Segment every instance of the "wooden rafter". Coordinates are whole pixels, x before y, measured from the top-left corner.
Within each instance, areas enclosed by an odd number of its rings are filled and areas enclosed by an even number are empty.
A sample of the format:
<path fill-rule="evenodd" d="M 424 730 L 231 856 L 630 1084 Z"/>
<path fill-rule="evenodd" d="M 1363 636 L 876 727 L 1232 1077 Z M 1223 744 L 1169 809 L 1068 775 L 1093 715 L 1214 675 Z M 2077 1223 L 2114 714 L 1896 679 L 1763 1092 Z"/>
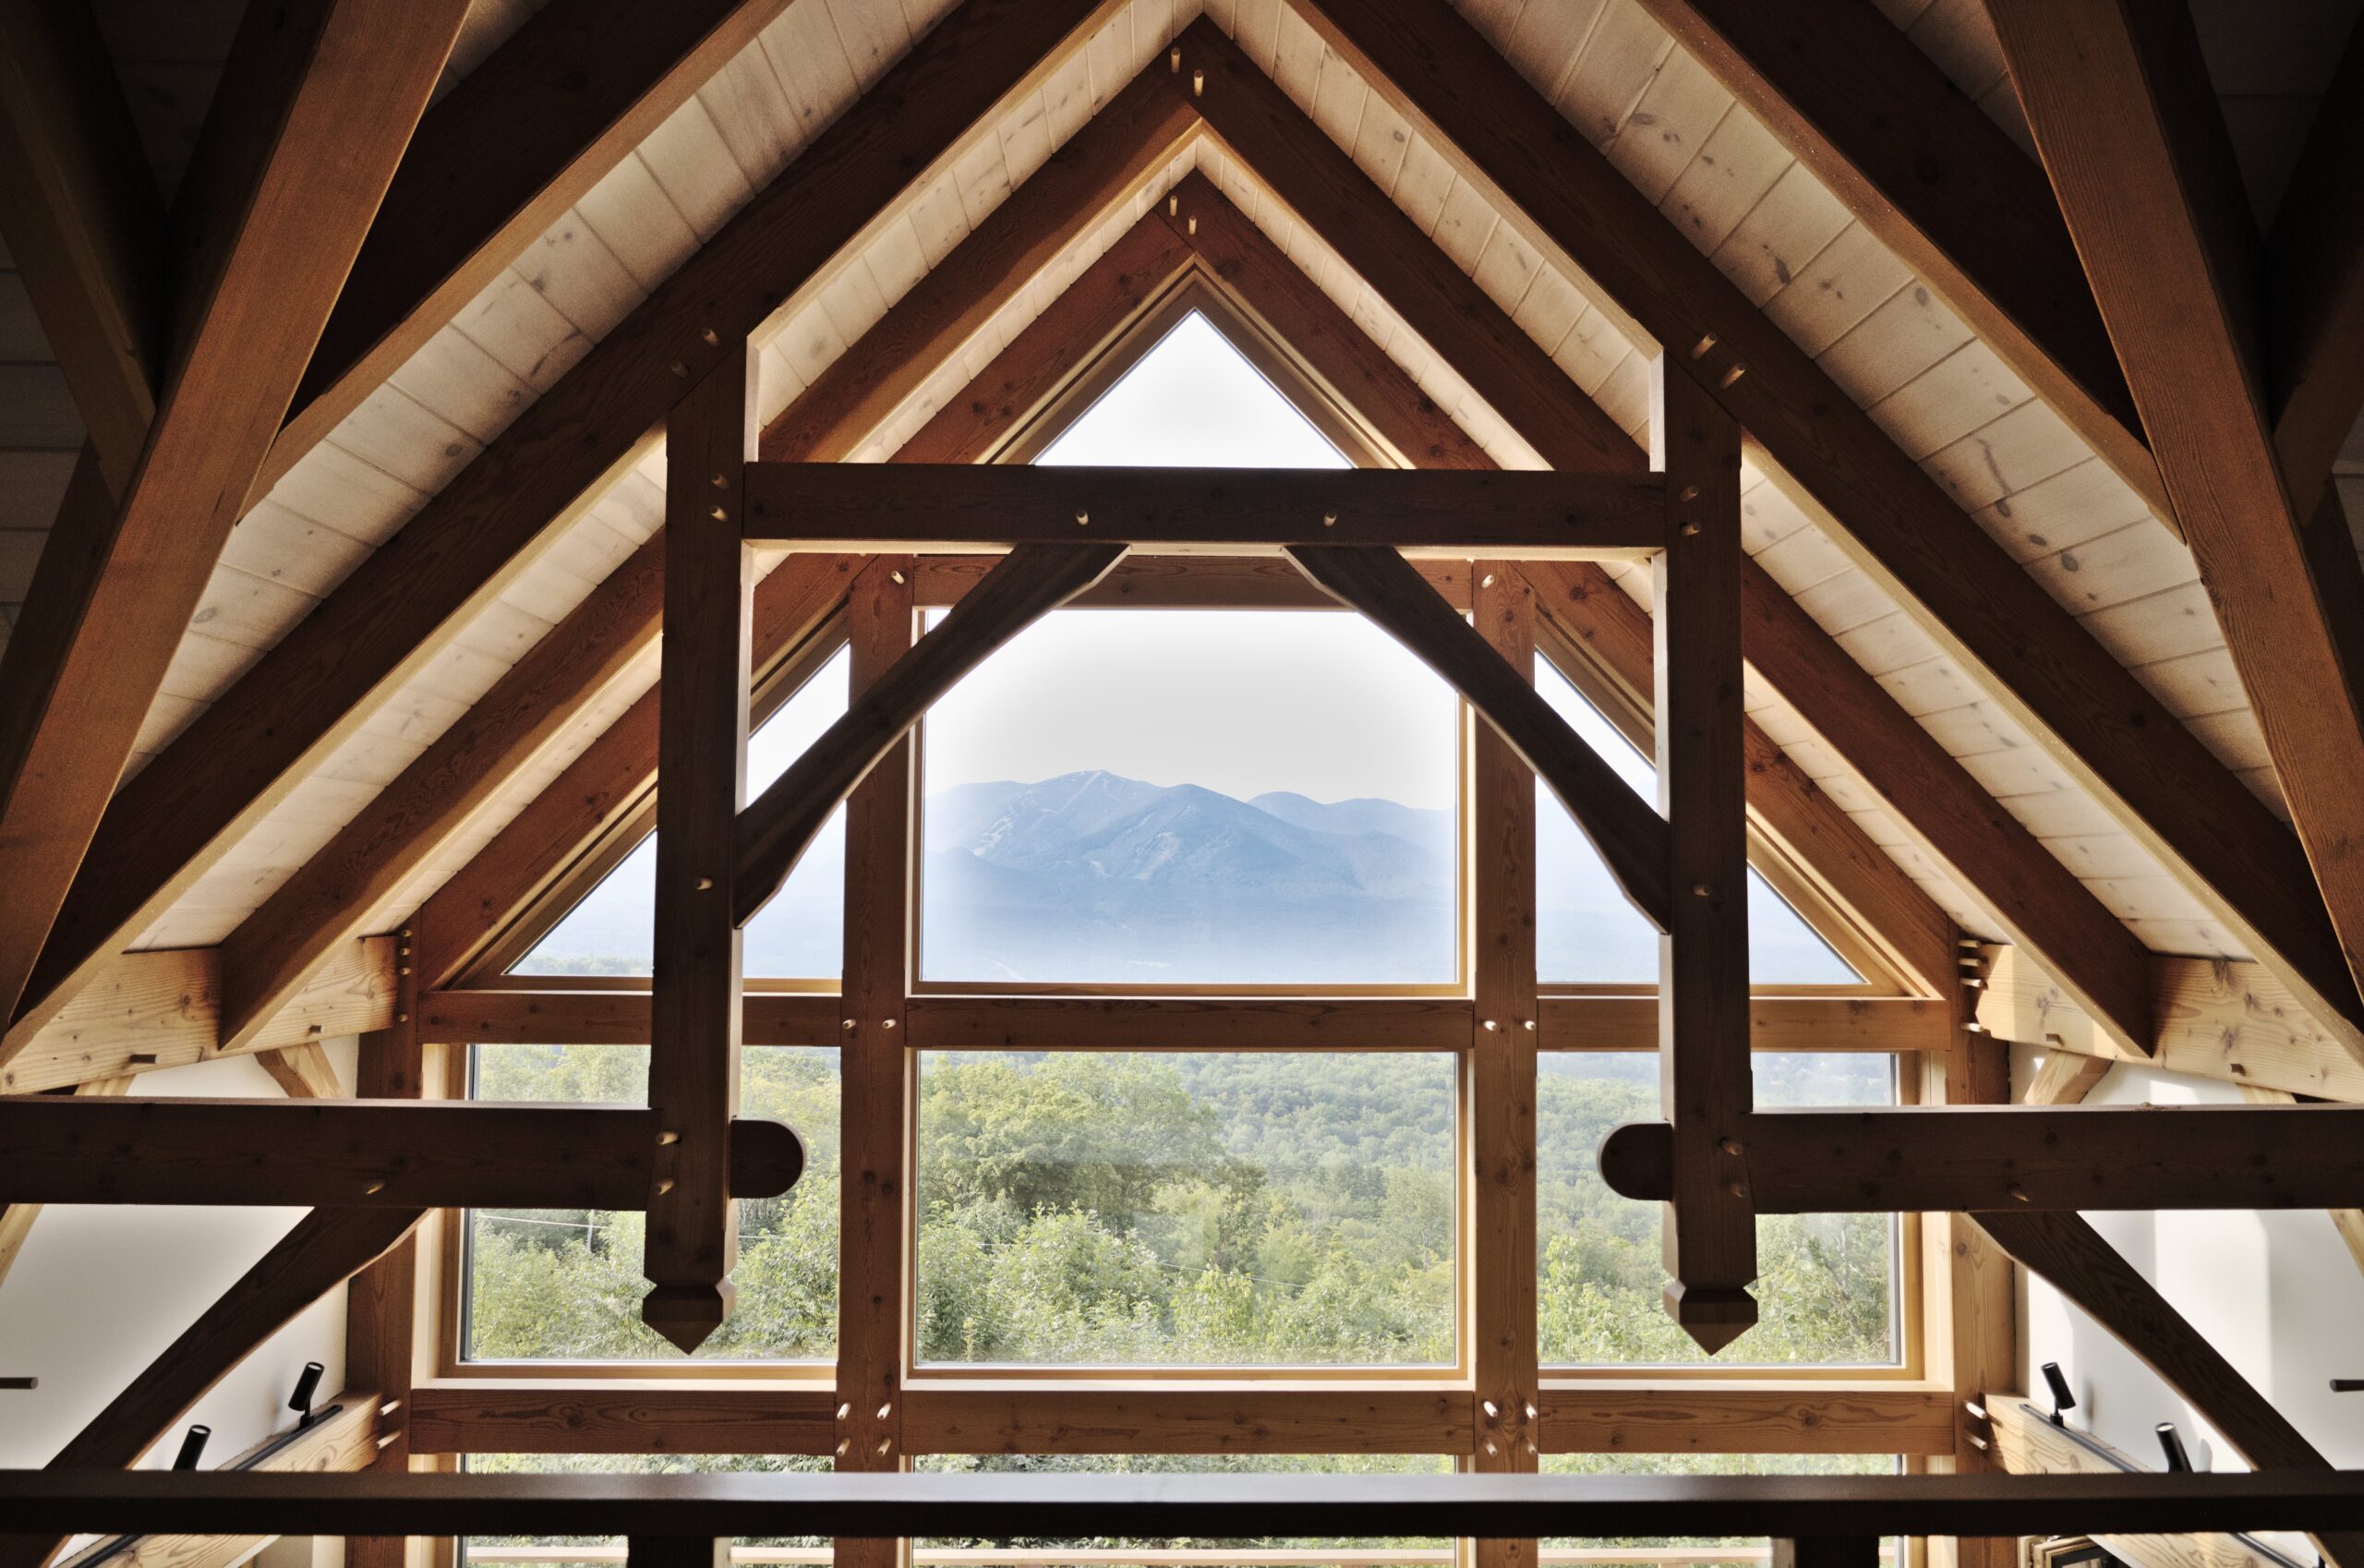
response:
<path fill-rule="evenodd" d="M 110 56 L 89 6 L 11 0 L 0 8 L 0 229 L 90 435 L 88 451 L 111 501 L 129 485 L 154 416 L 156 391 L 162 380 L 166 214 Z"/>
<path fill-rule="evenodd" d="M 1574 557 L 1639 558 L 1663 545 L 1667 496 L 1656 475 L 1456 471 L 1176 468 L 946 464 L 757 464 L 748 470 L 748 534 L 755 541 L 886 553 L 1109 538 L 1147 552 L 1255 554 L 1293 545 L 1389 548 L 1412 555 L 1466 560 L 1476 556 L 1549 560 Z"/>
<path fill-rule="evenodd" d="M 2321 1104 L 2298 1105 L 2096 1106 L 1926 1105 L 1857 1111 L 1757 1110 L 1750 1119 L 1746 1143 L 1750 1196 L 1760 1213 L 1800 1213 L 2331 1208 L 2351 1206 L 2364 1194 L 2364 1157 L 2356 1141 L 2364 1129 L 2364 1107 Z M 1673 1143 L 1663 1123 L 1635 1123 L 1613 1130 L 1600 1147 L 1601 1170 L 1613 1189 L 1627 1197 L 1662 1200 L 1671 1188 Z"/>
<path fill-rule="evenodd" d="M 1554 793 L 1598 850 L 1629 902 L 1661 931 L 1668 929 L 1671 903 L 1667 825 L 1572 729 L 1564 718 L 1393 550 L 1367 547 L 1290 547 L 1288 557 L 1318 585 L 1389 633 L 1454 688 Z"/>
<path fill-rule="evenodd" d="M 1106 543 L 1023 544 L 1005 556 L 975 591 L 965 597 L 904 657 L 851 701 L 846 712 L 740 814 L 733 898 L 736 922 L 743 926 L 781 887 L 831 814 L 937 699 L 1019 631 L 1102 578 L 1125 553 L 1125 545 Z"/>
<path fill-rule="evenodd" d="M 559 0 L 537 10 L 425 115 L 320 341 L 254 492 L 259 496 L 471 302 L 575 203 L 785 9 L 789 0 L 685 0 L 651 8 L 627 0 Z"/>
<path fill-rule="evenodd" d="M 2364 357 L 2355 346 L 2364 340 L 2364 210 L 2352 199 L 2357 168 L 2364 166 L 2364 26 L 2358 26 L 2350 37 L 2265 241 L 2262 286 L 2267 306 L 2264 358 L 2267 402 L 2283 473 L 2296 516 L 2316 520 L 2333 464 L 2364 407 Z"/>
<path fill-rule="evenodd" d="M 1645 7 L 1880 241 L 1962 315 L 1978 335 L 2084 440 L 2171 529 L 2177 525 L 2122 374 L 2041 168 L 1900 29 L 1868 4 L 1791 0 L 1645 0 Z"/>
<path fill-rule="evenodd" d="M 2261 1470 L 2328 1471 L 2332 1465 L 2302 1435 L 2274 1402 L 2250 1383 L 2158 1290 L 2084 1220 L 2071 1212 L 2013 1212 L 1975 1215 L 1978 1224 L 2025 1267 L 2047 1280 L 2172 1386 L 2250 1464 Z M 2315 1536 L 2330 1563 L 2353 1568 L 2364 1563 L 2364 1531 Z"/>
<path fill-rule="evenodd" d="M 2364 573 L 2338 507 L 2315 516 L 2298 508 L 2281 474 L 2261 361 L 2263 258 L 2190 18 L 2179 9 L 2092 0 L 2057 4 L 1991 0 L 1990 8 L 2014 81 L 2126 369 L 2236 667 L 2263 730 L 2278 780 L 2354 973 L 2364 973 L 2364 802 L 2354 782 L 2364 774 Z M 2283 889 L 2287 902 L 2308 905 L 2299 883 Z"/>
<path fill-rule="evenodd" d="M 15 1202 L 0 1208 L 0 1283 L 4 1283 L 28 1238 L 42 1207 L 37 1203 Z M 71 1093 L 98 1097 L 119 1097 L 128 1092 L 135 1080 L 127 1075 L 94 1080 L 74 1086 Z"/>
<path fill-rule="evenodd" d="M 2056 1049 L 2047 1055 L 2021 1099 L 2022 1104 L 2039 1106 L 2080 1104 L 2113 1066 L 2105 1059 Z"/>
<path fill-rule="evenodd" d="M 585 501 L 640 454 L 646 434 L 724 354 L 761 325 L 779 301 L 808 284 L 875 215 L 889 210 L 994 106 L 1079 49 L 1091 0 L 965 0 L 682 266 L 185 732 L 113 802 L 30 990 L 27 1017 L 54 1009 L 293 787 L 304 769 L 356 730 L 370 704 L 424 665 L 475 611 L 499 594 Z"/>
<path fill-rule="evenodd" d="M 14 1014 L 134 742 L 338 291 L 466 11 L 465 0 L 321 0 L 300 7 L 252 7 L 241 30 L 180 198 L 174 258 L 175 312 L 156 413 L 137 465 L 103 530 L 54 532 L 49 544 L 72 570 L 44 570 L 32 611 L 44 627 L 0 655 L 0 684 L 17 694 L 0 738 L 0 842 L 10 852 L 11 897 L 0 910 L 0 1014 Z"/>
<path fill-rule="evenodd" d="M 1983 1393 L 1980 1407 L 1987 1416 L 1987 1429 L 1999 1467 L 2011 1474 L 2109 1474 L 2147 1467 L 2085 1431 L 2071 1435 L 2028 1406 L 2022 1394 L 2003 1393 L 1998 1389 Z M 2260 1561 L 2244 1544 L 2225 1535 L 2104 1535 L 2093 1538 L 2122 1561 L 2147 1568 L 2208 1568 L 2212 1565 Z"/>
<path fill-rule="evenodd" d="M 0 1174 L 0 1201 L 333 1206 L 377 1209 L 467 1207 L 644 1209 L 647 1203 L 660 1118 L 641 1107 L 365 1101 L 130 1100 L 40 1096 L 0 1098 L 0 1125 L 11 1148 L 11 1162 Z M 773 1197 L 791 1187 L 803 1166 L 802 1144 L 778 1122 L 739 1119 L 729 1128 L 729 1188 L 742 1197 Z M 136 1161 L 119 1156 L 127 1146 L 141 1151 Z"/>
<path fill-rule="evenodd" d="M 1763 315 L 1477 32 L 1441 1 L 1327 0 L 1310 19 L 1375 90 L 1407 115 L 1545 254 L 1596 283 L 1750 431 L 1777 482 L 1798 485 L 1839 525 L 1832 539 L 1959 662 L 2208 907 L 2364 1051 L 2364 1012 L 2329 920 L 2288 893 L 2310 874 L 2298 839 L 2144 687 L 1967 515 L 1768 318 Z M 1208 28 L 1185 40 L 1211 61 L 1205 113 L 1228 141 L 1233 102 L 1278 92 Z M 1283 198 L 1318 229 L 1321 221 L 1286 188 Z"/>

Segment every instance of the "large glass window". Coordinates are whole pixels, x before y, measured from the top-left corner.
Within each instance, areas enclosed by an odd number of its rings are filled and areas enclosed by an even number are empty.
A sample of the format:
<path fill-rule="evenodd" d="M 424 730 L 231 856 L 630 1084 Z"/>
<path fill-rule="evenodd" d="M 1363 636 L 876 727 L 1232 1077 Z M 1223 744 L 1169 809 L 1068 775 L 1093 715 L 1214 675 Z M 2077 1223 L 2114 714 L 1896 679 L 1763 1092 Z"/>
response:
<path fill-rule="evenodd" d="M 511 971 L 522 976 L 590 975 L 647 976 L 652 967 L 657 835 L 651 833 L 582 899 Z M 743 971 L 749 978 L 819 980 L 841 975 L 845 850 L 843 808 L 833 814 L 782 889 L 743 931 Z M 751 800 L 791 764 L 845 710 L 848 700 L 850 657 L 840 650 L 749 737 L 746 791 Z"/>
<path fill-rule="evenodd" d="M 925 719 L 921 975 L 929 982 L 1144 985 L 1448 985 L 1457 978 L 1458 698 L 1428 669 L 1359 616 L 1317 611 L 1079 609 L 1052 614 L 1010 643 L 941 701 Z"/>
<path fill-rule="evenodd" d="M 584 1362 L 679 1359 L 679 1353 L 642 1322 L 644 1214 L 639 1212 L 472 1210 L 465 1214 L 466 1283 L 461 1349 L 463 1359 Z M 799 1183 L 778 1198 L 741 1200 L 737 1305 L 723 1327 L 696 1352 L 703 1359 L 826 1360 L 835 1354 L 838 1259 L 839 1093 L 835 1050 L 747 1046 L 741 1060 L 742 1115 L 786 1121 L 806 1143 L 808 1164 Z M 473 1051 L 473 1097 L 485 1100 L 645 1104 L 649 1052 L 645 1046 L 478 1045 Z"/>
<path fill-rule="evenodd" d="M 1546 1053 L 1538 1063 L 1538 1333 L 1542 1362 L 1557 1366 L 1695 1364 L 1707 1359 L 1662 1309 L 1661 1205 L 1622 1199 L 1602 1183 L 1593 1156 L 1605 1134 L 1621 1124 L 1658 1118 L 1658 1061 L 1653 1054 Z M 1716 1359 L 1717 1365 L 1894 1365 L 1900 1357 L 1898 1224 L 1890 1214 L 1762 1215 L 1758 1219 L 1760 1321 Z M 1767 1106 L 1887 1105 L 1895 1102 L 1895 1058 L 1884 1055 L 1757 1053 L 1753 1060 L 1756 1104 Z"/>
<path fill-rule="evenodd" d="M 1034 460 L 1043 464 L 1341 468 L 1351 464 L 1202 315 L 1194 310 L 1185 316 Z"/>
<path fill-rule="evenodd" d="M 1655 986 L 1660 970 L 1657 930 L 1625 899 L 1597 851 L 1553 793 L 1538 782 L 1538 979 L 1548 983 L 1626 983 Z M 1862 979 L 1753 868 L 1749 873 L 1748 907 L 1751 979 L 1755 983 L 1852 985 Z M 1656 802 L 1655 767 L 1548 660 L 1536 660 L 1536 689 L 1638 795 Z"/>
<path fill-rule="evenodd" d="M 1453 1361 L 1455 1061 L 1435 1054 L 931 1053 L 922 1057 L 918 1116 L 917 1351 L 924 1362 L 1123 1366 L 1418 1365 Z"/>

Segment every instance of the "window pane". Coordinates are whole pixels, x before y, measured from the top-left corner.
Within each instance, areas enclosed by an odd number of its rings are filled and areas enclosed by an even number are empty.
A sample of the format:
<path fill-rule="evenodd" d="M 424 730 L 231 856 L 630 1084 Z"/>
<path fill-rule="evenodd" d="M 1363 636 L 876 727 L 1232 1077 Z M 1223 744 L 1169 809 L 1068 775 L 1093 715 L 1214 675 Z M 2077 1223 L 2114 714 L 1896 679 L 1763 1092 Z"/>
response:
<path fill-rule="evenodd" d="M 1118 983 L 1449 983 L 1456 978 L 1457 699 L 1430 671 L 1358 617 L 1327 612 L 1083 610 L 1052 614 L 1004 647 L 937 705 L 925 722 L 922 976 L 933 982 Z"/>
<path fill-rule="evenodd" d="M 1045 464 L 1145 465 L 1341 468 L 1350 466 L 1343 455 L 1197 311 L 1178 322 L 1034 461 Z"/>
<path fill-rule="evenodd" d="M 1452 1473 L 1454 1462 L 1446 1455 L 1363 1454 L 1332 1455 L 1218 1454 L 1048 1455 L 920 1455 L 911 1462 L 914 1472 L 944 1474 L 1174 1474 L 1282 1473 L 1313 1475 L 1436 1475 Z M 1248 1565 L 1270 1560 L 1257 1556 L 1258 1550 L 1393 1549 L 1408 1554 L 1388 1559 L 1388 1568 L 1453 1568 L 1453 1541 L 1438 1538 L 1374 1536 L 1346 1538 L 1258 1538 L 1212 1540 L 1201 1538 L 1023 1538 L 1004 1542 L 951 1538 L 925 1538 L 914 1541 L 913 1560 L 922 1568 L 964 1548 L 1003 1546 L 1028 1549 L 1027 1568 L 1057 1567 L 1057 1560 L 1033 1554 L 1043 1548 L 1055 1551 L 1164 1550 L 1216 1548 L 1237 1551 L 1231 1561 Z M 1292 1568 L 1319 1568 L 1319 1558 L 1309 1563 L 1292 1559 Z"/>
<path fill-rule="evenodd" d="M 1439 1364 L 1453 1358 L 1454 1061 L 1450 1055 L 1095 1053 L 928 1053 L 923 1057 L 918 1127 L 917 1345 L 929 1362 L 1127 1366 Z"/>
<path fill-rule="evenodd" d="M 1538 976 L 1544 983 L 1656 984 L 1659 964 L 1657 931 L 1624 898 L 1596 850 L 1555 796 L 1538 782 Z M 1748 909 L 1751 980 L 1757 983 L 1855 984 L 1862 979 L 1752 867 L 1749 875 Z M 1536 661 L 1536 689 L 1637 793 L 1656 802 L 1656 768 L 1548 660 Z"/>
<path fill-rule="evenodd" d="M 1659 1119 L 1658 1063 L 1654 1054 L 1544 1053 L 1539 1059 L 1538 1191 L 1539 1279 L 1538 1327 L 1542 1360 L 1549 1365 L 1695 1364 L 1707 1359 L 1661 1309 L 1660 1204 L 1621 1199 L 1601 1182 L 1594 1158 L 1602 1138 L 1620 1123 Z M 1899 1356 L 1896 1221 L 1890 1214 L 1763 1215 L 1758 1220 L 1760 1321 L 1720 1356 L 1718 1365 L 1894 1365 Z M 1889 1104 L 1895 1103 L 1894 1059 L 1885 1055 L 1757 1053 L 1753 1059 L 1756 1104 L 1767 1106 Z"/>
<path fill-rule="evenodd" d="M 680 1353 L 640 1321 L 645 1215 L 639 1212 L 474 1210 L 468 1212 L 463 1358 L 477 1360 L 670 1360 Z M 731 1316 L 696 1354 L 700 1359 L 826 1360 L 835 1355 L 838 1215 L 838 1068 L 836 1050 L 794 1047 L 745 1047 L 741 1060 L 742 1115 L 787 1121 L 805 1141 L 809 1164 L 798 1183 L 779 1198 L 740 1200 L 740 1255 L 733 1275 L 740 1295 Z M 474 1097 L 480 1100 L 646 1104 L 647 1047 L 480 1045 L 473 1049 Z"/>
<path fill-rule="evenodd" d="M 511 970 L 520 975 L 649 975 L 652 962 L 656 838 L 652 832 Z M 842 973 L 844 824 L 842 807 L 830 818 L 782 890 L 744 929 L 743 973 L 752 978 L 830 979 Z M 750 736 L 746 788 L 750 800 L 789 766 L 847 708 L 850 657 L 841 650 Z"/>

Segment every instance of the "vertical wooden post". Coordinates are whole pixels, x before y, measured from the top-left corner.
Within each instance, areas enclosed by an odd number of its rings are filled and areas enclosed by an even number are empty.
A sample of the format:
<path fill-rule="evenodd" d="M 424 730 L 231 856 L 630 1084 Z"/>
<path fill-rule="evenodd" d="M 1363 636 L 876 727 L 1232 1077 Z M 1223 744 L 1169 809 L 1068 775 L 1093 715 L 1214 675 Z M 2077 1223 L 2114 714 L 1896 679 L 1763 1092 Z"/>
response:
<path fill-rule="evenodd" d="M 1667 474 L 1670 526 L 1655 571 L 1656 751 L 1660 806 L 1670 824 L 1670 922 L 1660 944 L 1661 1105 L 1673 1132 L 1674 1196 L 1663 1217 L 1668 1311 L 1711 1355 L 1756 1322 L 1755 1219 L 1748 1194 L 1745 1141 L 1753 1097 L 1748 1013 L 1747 886 L 1740 595 L 1739 427 L 1687 375 L 1661 356 L 1654 373 L 1654 463 Z"/>
<path fill-rule="evenodd" d="M 370 1468 L 401 1472 L 410 1468 L 408 1426 L 416 1353 L 416 1295 L 419 1238 L 416 1231 L 358 1273 L 347 1285 L 346 1387 L 379 1390 L 381 1401 L 381 1446 Z M 417 1033 L 416 969 L 411 960 L 416 927 L 406 926 L 398 933 L 395 1019 L 392 1028 L 362 1035 L 358 1043 L 354 1092 L 358 1099 L 417 1099 L 424 1095 L 424 1055 Z M 414 1568 L 424 1557 L 412 1537 L 348 1537 L 346 1543 L 346 1568 Z"/>
<path fill-rule="evenodd" d="M 912 741 L 907 735 L 869 774 L 848 800 L 840 1135 L 841 1189 L 836 1465 L 839 1470 L 892 1471 L 902 1465 L 900 1381 L 908 1309 L 905 1290 L 906 1128 L 913 1063 L 906 1058 L 903 1021 L 911 965 L 911 829 L 914 775 Z M 851 694 L 856 701 L 911 647 L 915 633 L 911 560 L 882 556 L 854 584 L 847 610 Z M 846 1538 L 834 1543 L 838 1568 L 892 1568 L 899 1550 L 893 1539 Z"/>
<path fill-rule="evenodd" d="M 744 464 L 755 454 L 754 356 L 742 345 L 689 393 L 669 418 L 664 635 L 661 665 L 650 1104 L 659 1114 L 645 1236 L 644 1321 L 685 1352 L 696 1349 L 728 1316 L 734 1297 L 735 1215 L 728 1180 L 730 1123 L 737 1104 L 741 1028 L 741 937 L 732 914 L 736 818 L 743 801 L 749 686 L 751 573 L 742 533 Z"/>
<path fill-rule="evenodd" d="M 1466 1315 L 1478 1405 L 1471 1467 L 1478 1473 L 1533 1473 L 1538 1467 L 1538 1262 L 1536 1249 L 1537 1071 L 1535 907 L 1535 776 L 1489 724 L 1479 722 L 1472 740 L 1472 982 L 1476 1015 L 1464 1083 L 1470 1259 Z M 1523 677 L 1532 681 L 1534 597 L 1526 578 L 1507 564 L 1479 562 L 1472 566 L 1474 625 Z M 1535 1540 L 1487 1538 L 1474 1542 L 1474 1568 L 1534 1568 Z"/>

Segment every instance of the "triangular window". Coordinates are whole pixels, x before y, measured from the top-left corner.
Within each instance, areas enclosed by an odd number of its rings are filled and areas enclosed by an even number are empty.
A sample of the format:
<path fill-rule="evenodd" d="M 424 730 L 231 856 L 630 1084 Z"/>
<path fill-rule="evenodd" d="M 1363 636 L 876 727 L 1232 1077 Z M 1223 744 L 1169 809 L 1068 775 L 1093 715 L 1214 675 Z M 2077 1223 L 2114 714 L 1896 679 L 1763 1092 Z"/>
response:
<path fill-rule="evenodd" d="M 510 970 L 520 975 L 649 975 L 652 964 L 656 834 L 650 833 Z M 809 850 L 782 891 L 745 927 L 743 971 L 749 978 L 817 980 L 838 977 L 842 971 L 844 813 L 840 806 Z M 840 650 L 750 736 L 746 791 L 751 800 L 846 710 L 850 657 Z"/>
<path fill-rule="evenodd" d="M 1034 460 L 1039 464 L 1346 468 L 1350 462 L 1198 310 L 1181 319 Z"/>
<path fill-rule="evenodd" d="M 1537 941 L 1538 979 L 1547 983 L 1655 983 L 1658 974 L 1658 935 L 1653 926 L 1625 900 L 1599 856 L 1555 797 L 1538 784 Z M 1749 877 L 1750 976 L 1753 983 L 1857 984 L 1863 979 L 1754 868 Z M 1537 661 L 1536 688 L 1637 794 L 1656 800 L 1656 768 L 1549 661 Z"/>

